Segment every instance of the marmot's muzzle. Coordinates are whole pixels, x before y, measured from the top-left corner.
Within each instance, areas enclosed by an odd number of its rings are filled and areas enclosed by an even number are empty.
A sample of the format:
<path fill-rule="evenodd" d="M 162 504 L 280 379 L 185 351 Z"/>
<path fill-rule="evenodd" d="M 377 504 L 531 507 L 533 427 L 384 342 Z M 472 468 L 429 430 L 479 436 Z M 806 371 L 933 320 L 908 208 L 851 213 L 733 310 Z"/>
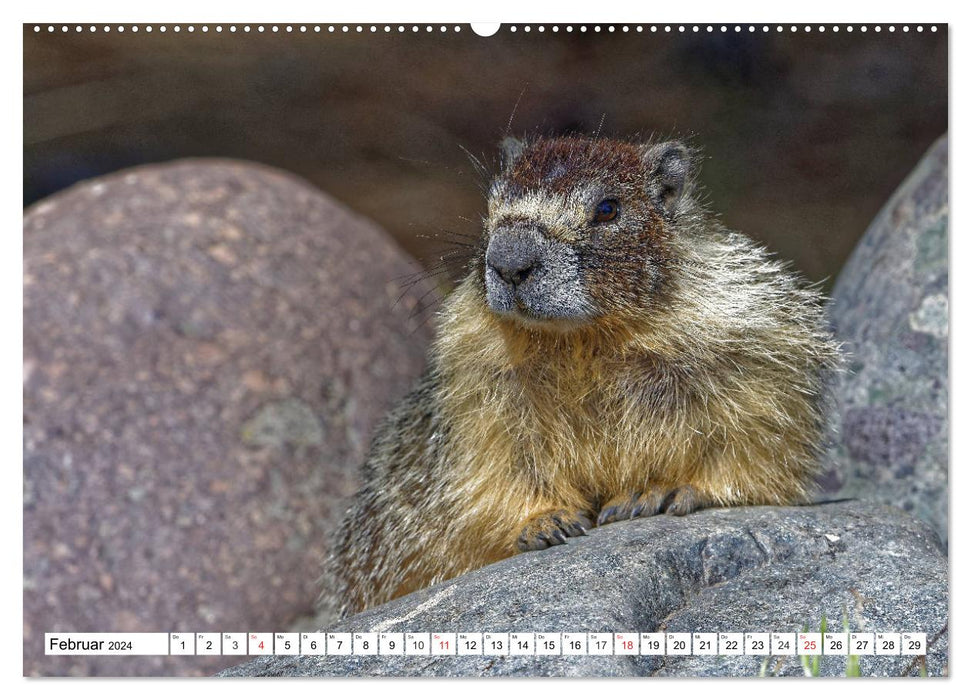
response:
<path fill-rule="evenodd" d="M 515 287 L 526 281 L 540 266 L 543 255 L 542 236 L 535 228 L 502 229 L 493 234 L 488 247 L 486 258 L 487 266 L 506 283 Z"/>

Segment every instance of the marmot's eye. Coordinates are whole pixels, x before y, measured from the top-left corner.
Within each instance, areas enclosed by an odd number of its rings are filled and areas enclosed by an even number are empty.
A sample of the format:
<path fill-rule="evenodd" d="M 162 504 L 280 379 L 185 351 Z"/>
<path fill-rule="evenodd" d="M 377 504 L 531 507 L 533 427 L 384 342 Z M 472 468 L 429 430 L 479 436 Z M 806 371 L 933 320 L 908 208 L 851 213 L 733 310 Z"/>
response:
<path fill-rule="evenodd" d="M 594 214 L 594 221 L 599 223 L 610 221 L 617 217 L 620 211 L 620 205 L 616 200 L 610 199 L 601 201 L 596 207 Z"/>

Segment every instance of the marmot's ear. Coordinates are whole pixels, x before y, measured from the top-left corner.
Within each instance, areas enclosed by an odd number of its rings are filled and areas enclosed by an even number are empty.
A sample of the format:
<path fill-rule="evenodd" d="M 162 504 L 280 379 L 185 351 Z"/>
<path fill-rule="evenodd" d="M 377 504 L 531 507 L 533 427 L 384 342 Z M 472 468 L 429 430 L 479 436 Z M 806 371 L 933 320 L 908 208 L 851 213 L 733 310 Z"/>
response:
<path fill-rule="evenodd" d="M 508 171 L 520 158 L 525 148 L 525 143 L 519 139 L 511 136 L 507 136 L 500 142 L 501 154 L 501 166 L 503 171 Z"/>
<path fill-rule="evenodd" d="M 645 147 L 644 160 L 647 167 L 648 176 L 646 185 L 648 194 L 663 213 L 670 216 L 675 212 L 684 190 L 691 168 L 690 153 L 687 147 L 679 141 L 671 141 Z"/>

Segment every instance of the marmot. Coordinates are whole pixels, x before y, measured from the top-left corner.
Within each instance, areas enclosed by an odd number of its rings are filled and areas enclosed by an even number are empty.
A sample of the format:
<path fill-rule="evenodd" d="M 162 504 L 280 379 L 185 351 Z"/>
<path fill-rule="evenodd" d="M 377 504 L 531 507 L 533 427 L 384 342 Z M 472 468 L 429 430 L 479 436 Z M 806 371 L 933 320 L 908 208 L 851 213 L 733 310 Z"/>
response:
<path fill-rule="evenodd" d="M 526 550 L 543 549 L 615 520 L 659 514 L 684 515 L 702 507 L 806 502 L 810 494 L 823 434 L 823 376 L 838 364 L 839 348 L 826 328 L 820 294 L 749 238 L 723 228 L 698 201 L 693 151 L 680 142 L 638 143 L 600 138 L 560 137 L 521 142 L 507 139 L 501 172 L 491 184 L 481 240 L 464 279 L 441 307 L 425 373 L 378 430 L 363 470 L 364 483 L 341 524 L 330 560 L 330 583 L 322 596 L 345 616 Z"/>

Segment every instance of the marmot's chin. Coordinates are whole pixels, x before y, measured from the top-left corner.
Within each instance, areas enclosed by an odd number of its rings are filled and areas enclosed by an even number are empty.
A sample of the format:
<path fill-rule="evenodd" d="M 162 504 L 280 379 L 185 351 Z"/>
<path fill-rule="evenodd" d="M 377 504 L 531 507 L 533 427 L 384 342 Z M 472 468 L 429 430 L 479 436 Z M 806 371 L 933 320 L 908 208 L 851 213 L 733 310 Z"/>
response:
<path fill-rule="evenodd" d="M 538 330 L 560 332 L 571 330 L 588 323 L 590 319 L 587 315 L 573 313 L 569 310 L 552 305 L 540 303 L 528 298 L 524 298 L 519 295 L 513 295 L 508 304 L 504 303 L 494 306 L 490 300 L 490 307 L 493 312 L 506 319 L 516 322 L 528 330 Z"/>

